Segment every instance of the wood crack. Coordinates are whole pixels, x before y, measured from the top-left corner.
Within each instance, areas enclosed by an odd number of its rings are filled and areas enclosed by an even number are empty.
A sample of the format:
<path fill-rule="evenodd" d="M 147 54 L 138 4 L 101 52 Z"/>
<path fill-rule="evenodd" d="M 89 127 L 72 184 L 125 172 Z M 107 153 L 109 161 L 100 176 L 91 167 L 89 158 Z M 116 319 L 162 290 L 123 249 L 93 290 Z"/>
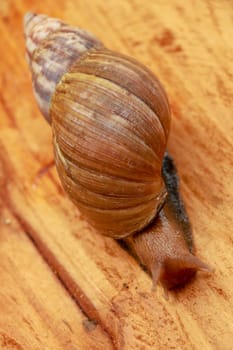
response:
<path fill-rule="evenodd" d="M 109 331 L 103 322 L 97 310 L 93 305 L 91 301 L 85 294 L 77 283 L 73 279 L 69 273 L 62 265 L 58 260 L 51 250 L 47 247 L 35 231 L 31 225 L 14 210 L 9 204 L 7 206 L 21 227 L 45 262 L 46 262 L 56 278 L 74 301 L 80 309 L 84 316 L 91 322 L 99 324 L 104 334 L 110 339 L 113 349 L 117 350 L 117 340 L 115 339 L 115 335 L 110 332 Z"/>

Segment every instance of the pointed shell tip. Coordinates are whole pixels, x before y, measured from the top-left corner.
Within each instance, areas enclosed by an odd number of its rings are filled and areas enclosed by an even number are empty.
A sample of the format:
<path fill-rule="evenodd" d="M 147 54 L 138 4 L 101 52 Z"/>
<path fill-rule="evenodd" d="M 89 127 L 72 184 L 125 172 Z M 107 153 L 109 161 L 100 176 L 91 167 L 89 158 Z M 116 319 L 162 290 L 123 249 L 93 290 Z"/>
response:
<path fill-rule="evenodd" d="M 25 14 L 24 17 L 24 26 L 26 26 L 36 14 L 29 12 Z"/>

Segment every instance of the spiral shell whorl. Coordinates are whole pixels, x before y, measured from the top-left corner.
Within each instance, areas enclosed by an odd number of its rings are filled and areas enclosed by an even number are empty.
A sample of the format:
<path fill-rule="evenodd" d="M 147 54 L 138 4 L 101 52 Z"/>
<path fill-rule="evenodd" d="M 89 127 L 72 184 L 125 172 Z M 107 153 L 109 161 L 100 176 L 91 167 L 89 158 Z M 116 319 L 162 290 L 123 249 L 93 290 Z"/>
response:
<path fill-rule="evenodd" d="M 130 58 L 104 48 L 96 50 L 91 50 L 80 59 L 76 61 L 64 75 L 57 86 L 52 98 L 50 111 L 54 140 L 55 157 L 59 175 L 64 188 L 79 209 L 89 222 L 98 232 L 116 238 L 122 238 L 139 231 L 150 223 L 163 203 L 166 194 L 161 174 L 162 159 L 165 151 L 170 124 L 170 112 L 166 95 L 161 85 L 153 74 L 147 68 Z"/>
<path fill-rule="evenodd" d="M 37 15 L 29 13 L 25 16 L 24 23 L 24 30 L 26 41 L 26 57 L 32 73 L 33 88 L 36 99 L 40 109 L 45 118 L 50 122 L 49 110 L 50 108 L 50 101 L 56 86 L 61 78 L 68 70 L 71 65 L 75 61 L 88 50 L 94 47 L 103 46 L 94 36 L 81 29 L 67 25 L 63 22 L 57 19 L 51 18 L 45 15 Z"/>
<path fill-rule="evenodd" d="M 117 238 L 122 238 L 139 231 L 150 223 L 163 203 L 166 193 L 161 175 L 161 167 L 170 127 L 170 110 L 168 100 L 162 86 L 152 72 L 135 60 L 107 49 L 91 35 L 81 29 L 69 26 L 59 20 L 42 15 L 28 14 L 25 19 L 25 31 L 27 52 L 35 96 L 42 113 L 51 124 L 53 130 L 56 165 L 64 188 L 81 212 L 95 229 L 103 234 Z"/>

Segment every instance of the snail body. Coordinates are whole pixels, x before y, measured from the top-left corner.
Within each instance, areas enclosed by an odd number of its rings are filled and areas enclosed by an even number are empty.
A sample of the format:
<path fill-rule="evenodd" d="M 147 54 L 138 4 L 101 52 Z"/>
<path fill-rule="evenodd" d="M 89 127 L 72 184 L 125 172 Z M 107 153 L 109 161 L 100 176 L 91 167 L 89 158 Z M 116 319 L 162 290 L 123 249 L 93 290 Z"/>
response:
<path fill-rule="evenodd" d="M 25 18 L 25 30 L 27 58 L 31 71 L 34 91 L 40 110 L 52 127 L 55 161 L 61 181 L 65 190 L 87 220 L 99 233 L 118 239 L 123 238 L 152 274 L 155 283 L 160 280 L 166 287 L 171 288 L 184 282 L 199 269 L 208 269 L 207 265 L 194 256 L 191 231 L 190 227 L 185 231 L 183 222 L 188 219 L 183 206 L 179 218 L 177 214 L 181 201 L 177 187 L 177 177 L 170 171 L 160 171 L 170 164 L 175 174 L 173 162 L 168 155 L 164 156 L 170 127 L 170 109 L 166 94 L 162 86 L 152 72 L 135 60 L 105 48 L 101 42 L 85 31 L 68 25 L 59 20 L 42 15 L 27 14 Z M 171 182 L 175 186 L 177 191 L 171 190 Z"/>

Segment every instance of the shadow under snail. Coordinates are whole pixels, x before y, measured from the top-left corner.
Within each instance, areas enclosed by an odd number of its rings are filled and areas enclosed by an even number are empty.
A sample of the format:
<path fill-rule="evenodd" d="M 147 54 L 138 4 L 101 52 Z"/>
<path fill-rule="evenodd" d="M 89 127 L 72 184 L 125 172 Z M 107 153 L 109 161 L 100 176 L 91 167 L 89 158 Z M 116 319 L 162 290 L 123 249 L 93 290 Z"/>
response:
<path fill-rule="evenodd" d="M 173 160 L 166 151 L 166 147 L 170 125 L 170 109 L 166 94 L 160 83 L 151 71 L 134 59 L 107 49 L 92 35 L 81 29 L 70 26 L 59 20 L 30 13 L 25 16 L 26 57 L 32 74 L 33 90 L 41 112 L 52 127 L 55 161 L 60 179 L 65 190 L 92 227 L 101 234 L 118 239 L 122 238 L 151 274 L 155 286 L 159 281 L 167 290 L 182 285 L 195 275 L 197 270 L 210 271 L 209 267 L 194 255 L 194 246 L 191 227 L 178 189 L 178 178 Z"/>

